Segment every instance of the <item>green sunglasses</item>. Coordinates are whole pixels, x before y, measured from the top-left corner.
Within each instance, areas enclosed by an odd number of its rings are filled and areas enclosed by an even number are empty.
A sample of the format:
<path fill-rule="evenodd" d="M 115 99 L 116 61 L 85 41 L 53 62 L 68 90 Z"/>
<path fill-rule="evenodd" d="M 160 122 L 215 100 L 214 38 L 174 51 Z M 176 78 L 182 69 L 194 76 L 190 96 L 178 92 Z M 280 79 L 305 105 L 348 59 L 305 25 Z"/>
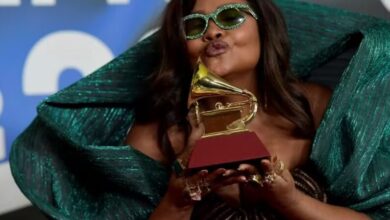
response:
<path fill-rule="evenodd" d="M 185 36 L 187 40 L 191 40 L 196 39 L 202 37 L 205 33 L 208 27 L 209 19 L 211 18 L 219 28 L 226 30 L 234 29 L 238 27 L 246 21 L 246 17 L 243 12 L 251 14 L 257 21 L 258 17 L 248 4 L 240 3 L 235 3 L 233 4 L 227 4 L 222 6 L 218 8 L 213 12 L 207 15 L 198 13 L 189 14 L 183 18 L 184 27 L 185 31 Z"/>

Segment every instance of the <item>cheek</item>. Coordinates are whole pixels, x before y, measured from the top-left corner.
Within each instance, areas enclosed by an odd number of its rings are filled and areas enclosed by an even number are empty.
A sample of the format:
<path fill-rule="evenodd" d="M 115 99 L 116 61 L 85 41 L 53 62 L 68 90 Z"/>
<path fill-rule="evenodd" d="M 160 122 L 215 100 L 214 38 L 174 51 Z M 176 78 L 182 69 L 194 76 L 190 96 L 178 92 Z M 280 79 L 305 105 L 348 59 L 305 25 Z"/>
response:
<path fill-rule="evenodd" d="M 251 28 L 241 32 L 240 31 L 240 35 L 236 35 L 236 46 L 239 50 L 237 54 L 238 58 L 241 59 L 245 58 L 245 63 L 250 66 L 256 66 L 260 58 L 261 54 L 260 50 L 261 51 L 260 39 L 257 28 Z"/>
<path fill-rule="evenodd" d="M 187 52 L 190 58 L 192 63 L 196 63 L 197 60 L 201 53 L 202 49 L 202 43 L 198 40 L 190 40 L 188 41 L 187 42 Z"/>

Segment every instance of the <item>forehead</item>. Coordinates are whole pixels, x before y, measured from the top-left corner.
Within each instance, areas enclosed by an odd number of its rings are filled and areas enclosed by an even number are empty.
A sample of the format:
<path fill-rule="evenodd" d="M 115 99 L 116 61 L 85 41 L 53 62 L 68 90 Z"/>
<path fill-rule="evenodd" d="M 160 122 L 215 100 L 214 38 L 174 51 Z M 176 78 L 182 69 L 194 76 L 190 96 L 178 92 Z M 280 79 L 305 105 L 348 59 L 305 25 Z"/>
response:
<path fill-rule="evenodd" d="M 209 13 L 213 12 L 214 11 L 219 7 L 226 4 L 235 3 L 247 3 L 247 1 L 245 0 L 197 0 L 192 11 L 194 12 Z"/>

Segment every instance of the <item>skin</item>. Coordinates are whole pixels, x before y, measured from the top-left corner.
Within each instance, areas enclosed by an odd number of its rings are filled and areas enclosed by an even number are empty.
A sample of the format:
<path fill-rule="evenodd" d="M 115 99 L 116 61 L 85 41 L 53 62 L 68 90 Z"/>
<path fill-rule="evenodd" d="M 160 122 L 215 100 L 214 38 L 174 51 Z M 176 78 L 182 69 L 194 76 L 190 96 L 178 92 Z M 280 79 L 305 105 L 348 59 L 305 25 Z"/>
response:
<path fill-rule="evenodd" d="M 187 45 L 188 53 L 193 62 L 196 62 L 199 56 L 211 72 L 222 77 L 230 83 L 238 87 L 244 87 L 251 90 L 253 91 L 256 87 L 256 73 L 255 68 L 260 57 L 260 39 L 258 31 L 257 22 L 253 17 L 248 15 L 246 21 L 239 27 L 240 31 L 236 31 L 236 29 L 222 31 L 211 19 L 207 32 L 200 38 L 187 41 Z M 205 51 L 209 43 L 216 40 L 220 40 L 227 43 L 228 47 L 224 53 L 214 57 L 209 57 Z M 208 13 L 212 12 L 221 5 L 221 1 L 197 1 L 194 7 L 193 12 Z M 238 0 L 233 1 L 224 1 L 224 3 L 241 3 L 246 1 Z"/>
<path fill-rule="evenodd" d="M 247 127 L 255 132 L 265 145 L 270 153 L 285 163 L 286 169 L 278 176 L 272 184 L 267 184 L 263 187 L 246 184 L 247 180 L 244 175 L 233 175 L 239 171 L 233 170 L 226 170 L 222 168 L 210 173 L 202 171 L 189 178 L 190 181 L 196 181 L 202 178 L 207 178 L 211 184 L 211 189 L 229 202 L 239 203 L 239 192 L 250 201 L 265 201 L 288 219 L 308 219 L 312 220 L 331 219 L 370 219 L 365 215 L 349 209 L 320 202 L 304 194 L 296 189 L 290 171 L 296 167 L 303 165 L 308 159 L 312 139 L 299 139 L 291 135 L 293 124 L 276 113 L 270 112 L 264 112 L 260 110 Z M 211 71 L 222 77 L 230 83 L 238 87 L 247 89 L 259 95 L 256 83 L 256 73 L 255 69 L 260 56 L 260 38 L 256 21 L 253 17 L 248 15 L 246 21 L 239 28 L 231 30 L 222 30 L 210 19 L 209 28 L 203 37 L 187 41 L 188 53 L 194 63 L 200 55 L 201 59 Z M 183 178 L 172 174 L 166 194 L 149 219 L 190 219 L 191 214 L 195 203 L 184 198 L 183 191 L 185 184 Z M 167 163 L 166 159 L 159 149 L 157 139 L 157 122 L 145 125 L 135 124 L 128 136 L 127 143 L 146 155 L 162 163 Z M 318 127 L 331 94 L 329 90 L 324 87 L 309 83 L 300 83 L 296 85 L 306 96 L 309 101 L 315 124 Z M 190 114 L 188 119 L 193 127 L 193 131 L 189 139 L 189 146 L 184 147 L 184 138 L 180 131 L 173 126 L 168 132 L 173 147 L 179 158 L 187 155 L 194 143 L 203 133 L 203 125 L 197 125 Z M 229 3 L 245 3 L 245 0 L 197 0 L 193 12 L 210 13 L 220 6 Z M 205 51 L 208 45 L 215 40 L 222 40 L 229 45 L 227 51 L 215 57 L 208 57 Z M 255 168 L 247 164 L 241 164 L 238 170 L 250 173 L 255 172 Z M 261 165 L 264 170 L 271 171 L 273 166 L 270 160 L 262 160 Z M 183 154 L 182 149 L 188 149 Z"/>

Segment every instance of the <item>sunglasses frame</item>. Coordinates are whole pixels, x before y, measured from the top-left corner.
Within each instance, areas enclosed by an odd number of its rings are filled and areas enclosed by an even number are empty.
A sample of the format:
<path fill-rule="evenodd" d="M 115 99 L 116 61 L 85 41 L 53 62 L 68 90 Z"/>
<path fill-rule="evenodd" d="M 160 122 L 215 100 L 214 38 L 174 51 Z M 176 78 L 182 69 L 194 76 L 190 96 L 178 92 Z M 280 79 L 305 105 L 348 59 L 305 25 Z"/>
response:
<path fill-rule="evenodd" d="M 191 36 L 187 36 L 185 33 L 185 38 L 188 40 L 193 40 L 202 37 L 205 33 L 208 28 L 209 24 L 209 19 L 211 18 L 215 23 L 218 27 L 224 30 L 229 30 L 237 28 L 246 21 L 246 17 L 244 15 L 243 20 L 243 21 L 237 24 L 230 26 L 226 26 L 222 24 L 217 20 L 217 16 L 223 11 L 230 9 L 235 9 L 241 12 L 243 11 L 248 13 L 253 16 L 255 20 L 259 20 L 257 15 L 249 5 L 244 3 L 231 3 L 233 4 L 229 4 L 223 5 L 217 8 L 214 12 L 207 14 L 196 13 L 190 14 L 186 16 L 183 18 L 183 22 L 187 21 L 188 20 L 196 18 L 200 18 L 204 20 L 205 22 L 205 26 L 203 30 L 198 34 Z"/>

